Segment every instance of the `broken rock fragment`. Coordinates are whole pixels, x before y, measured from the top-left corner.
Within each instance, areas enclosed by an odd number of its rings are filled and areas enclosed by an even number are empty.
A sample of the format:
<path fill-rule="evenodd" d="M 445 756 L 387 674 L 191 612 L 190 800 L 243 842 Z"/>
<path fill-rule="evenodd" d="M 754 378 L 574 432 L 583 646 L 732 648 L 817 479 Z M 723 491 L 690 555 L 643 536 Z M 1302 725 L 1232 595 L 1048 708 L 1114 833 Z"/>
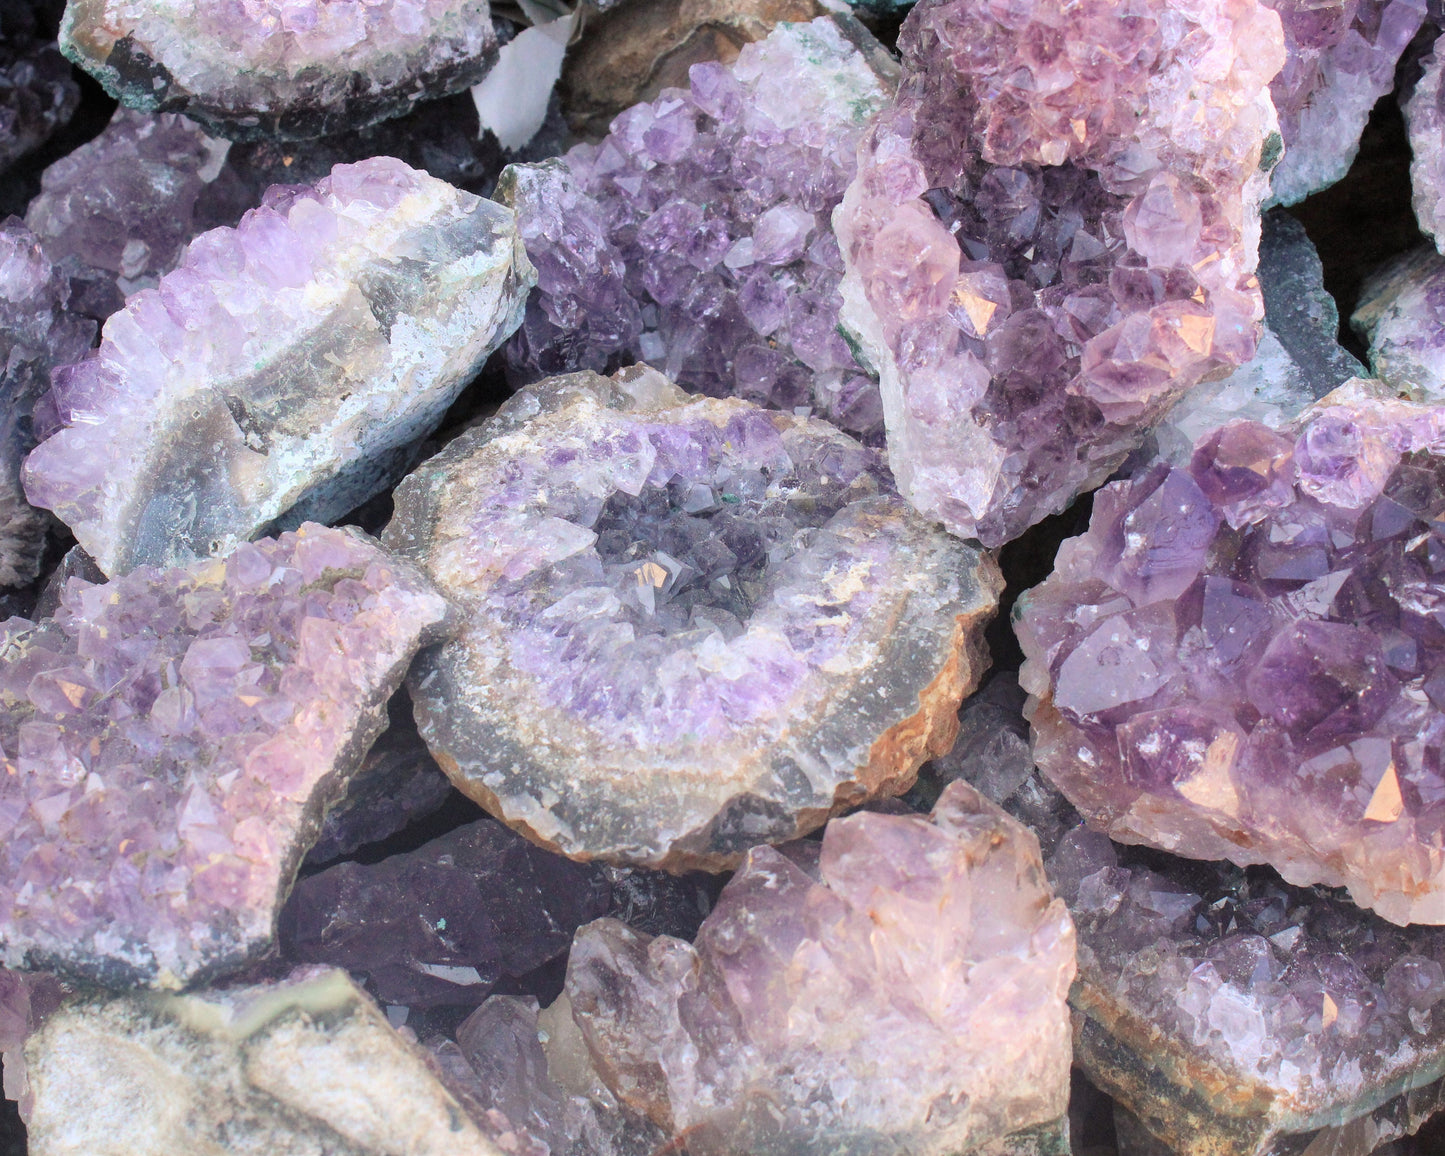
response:
<path fill-rule="evenodd" d="M 28 1123 L 31 1156 L 179 1156 L 183 1153 L 281 1153 L 317 1156 L 502 1156 L 443 1085 L 426 1053 L 391 1028 L 375 1005 L 339 970 L 303 969 L 282 982 L 181 996 L 144 994 L 79 998 L 57 1009 L 27 1043 L 26 1054 L 34 1102 Z"/>
<path fill-rule="evenodd" d="M 265 138 L 302 139 L 359 127 L 407 112 L 420 100 L 458 92 L 481 80 L 497 56 L 497 40 L 486 0 L 251 0 L 238 4 L 196 4 L 188 0 L 78 0 L 68 5 L 61 28 L 60 49 L 125 105 L 149 112 L 182 112 L 216 134 L 240 140 Z"/>
<path fill-rule="evenodd" d="M 821 422 L 762 409 L 735 399 L 690 399 L 650 368 L 638 367 L 606 380 L 592 373 L 552 379 L 517 393 L 490 421 L 453 442 L 400 485 L 385 542 L 418 562 L 467 616 L 461 638 L 422 657 L 409 682 L 422 734 L 458 787 L 528 836 L 565 854 L 652 866 L 722 868 L 756 844 L 793 838 L 845 806 L 907 789 L 920 763 L 951 744 L 957 703 L 982 672 L 981 628 L 994 611 L 1000 580 L 992 558 L 931 526 L 898 497 L 877 454 Z"/>
<path fill-rule="evenodd" d="M 910 12 L 899 38 L 904 70 L 897 99 L 865 133 L 857 175 L 834 218 L 845 264 L 843 320 L 881 376 L 890 465 L 910 502 L 960 535 L 998 547 L 1105 479 L 1186 389 L 1244 363 L 1254 353 L 1262 304 L 1254 274 L 1261 202 L 1268 188 L 1266 143 L 1276 126 L 1267 86 L 1285 60 L 1278 16 L 1250 0 L 1217 0 L 1183 9 L 1162 0 L 1136 6 L 1033 0 L 1005 9 L 964 0 L 925 0 Z"/>
<path fill-rule="evenodd" d="M 142 568 L 106 584 L 70 580 L 53 619 L 0 623 L 0 742 L 8 773 L 0 775 L 0 940 L 7 965 L 47 966 L 106 983 L 176 987 L 243 962 L 268 945 L 277 911 L 322 817 L 384 724 L 386 706 L 417 647 L 438 638 L 448 607 L 407 564 L 391 559 L 360 533 L 308 524 L 279 538 L 241 546 L 231 557 L 168 570 Z"/>
<path fill-rule="evenodd" d="M 854 20 L 819 19 L 780 26 L 762 41 L 745 46 L 735 62 L 695 64 L 686 87 L 626 110 L 600 143 L 578 145 L 562 158 L 506 170 L 497 195 L 516 208 L 519 229 L 539 276 L 521 328 L 506 348 L 509 366 L 523 381 L 584 368 L 604 372 L 641 359 L 689 390 L 716 397 L 735 396 L 790 412 L 805 407 L 858 437 L 881 442 L 882 410 L 876 385 L 859 367 L 838 329 L 842 262 L 829 220 L 856 168 L 856 150 L 865 126 L 891 93 L 897 66 Z M 619 20 L 653 6 L 619 9 Z"/>
<path fill-rule="evenodd" d="M 1194 858 L 1272 864 L 1290 883 L 1346 886 L 1355 901 L 1396 923 L 1445 923 L 1445 869 L 1434 840 L 1445 790 L 1441 777 L 1445 662 L 1434 616 L 1445 570 L 1445 416 L 1435 407 L 1379 397 L 1359 382 L 1335 391 L 1282 432 L 1251 422 L 1230 423 L 1199 443 L 1187 467 L 1158 466 L 1099 492 L 1088 532 L 1062 545 L 1053 576 L 1025 595 L 1016 614 L 1037 763 L 1094 825 L 1124 843 L 1142 843 Z"/>
<path fill-rule="evenodd" d="M 569 962 L 565 999 L 592 1066 L 615 1099 L 685 1142 L 697 1156 L 740 1152 L 775 1154 L 893 1151 L 942 1156 L 983 1151 L 1004 1138 L 1060 1119 L 1067 1107 L 1070 1053 L 1066 996 L 1074 971 L 1073 929 L 1043 877 L 1036 839 L 971 788 L 959 782 L 945 791 L 931 815 L 861 813 L 830 822 L 821 841 L 753 849 L 700 930 L 696 943 L 642 936 L 611 919 L 579 931 Z"/>
<path fill-rule="evenodd" d="M 106 322 L 99 354 L 59 376 L 48 400 L 54 431 L 27 461 L 25 483 L 31 501 L 57 513 L 106 574 L 224 554 L 278 522 L 332 521 L 392 483 L 410 464 L 413 444 L 432 429 L 490 351 L 516 327 L 532 276 L 510 213 L 385 156 L 337 168 L 311 188 L 278 186 L 234 229 L 215 229 L 190 243 L 180 266 Z"/>

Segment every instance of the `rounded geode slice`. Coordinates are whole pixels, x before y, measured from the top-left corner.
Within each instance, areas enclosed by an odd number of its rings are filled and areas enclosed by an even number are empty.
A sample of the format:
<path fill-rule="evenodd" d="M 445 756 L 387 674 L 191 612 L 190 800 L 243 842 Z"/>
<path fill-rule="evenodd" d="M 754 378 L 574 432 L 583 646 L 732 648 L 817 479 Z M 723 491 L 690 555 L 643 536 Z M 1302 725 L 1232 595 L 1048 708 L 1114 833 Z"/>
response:
<path fill-rule="evenodd" d="M 589 373 L 550 379 L 516 394 L 490 422 L 459 439 L 400 485 L 386 544 L 417 559 L 468 618 L 461 638 L 420 658 L 409 683 L 423 737 L 459 787 L 530 838 L 565 853 L 670 868 L 725 868 L 752 846 L 805 833 L 842 807 L 907 789 L 922 761 L 949 748 L 956 730 L 955 709 L 984 667 L 981 630 L 994 611 L 1002 580 L 990 556 L 929 524 L 898 496 L 879 457 L 821 421 L 761 409 L 736 399 L 690 399 L 653 370 L 637 366 L 608 379 Z"/>
<path fill-rule="evenodd" d="M 234 139 L 305 139 L 359 127 L 408 112 L 421 100 L 456 93 L 480 81 L 497 58 L 497 40 L 487 0 L 238 0 L 229 4 L 191 0 L 70 0 L 60 31 L 60 47 L 66 56 L 94 76 L 122 103 L 148 112 L 182 112 L 215 133 Z"/>
<path fill-rule="evenodd" d="M 1196 859 L 1272 864 L 1291 884 L 1345 886 L 1355 901 L 1396 923 L 1445 923 L 1445 764 L 1445 409 L 1376 397 L 1358 382 L 1333 392 L 1284 433 L 1253 422 L 1231 423 L 1200 441 L 1187 468 L 1157 467 L 1100 491 L 1088 532 L 1063 544 L 1053 576 L 1021 600 L 1017 620 L 1037 763 L 1092 823 L 1120 842 L 1143 843 Z"/>

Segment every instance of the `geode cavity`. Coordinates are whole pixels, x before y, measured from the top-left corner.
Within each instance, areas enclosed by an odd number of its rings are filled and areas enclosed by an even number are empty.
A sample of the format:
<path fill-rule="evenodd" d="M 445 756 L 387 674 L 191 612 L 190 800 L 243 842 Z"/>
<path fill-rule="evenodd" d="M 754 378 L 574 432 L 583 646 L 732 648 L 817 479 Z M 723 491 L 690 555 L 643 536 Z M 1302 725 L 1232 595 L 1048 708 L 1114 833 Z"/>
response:
<path fill-rule="evenodd" d="M 458 786 L 514 827 L 563 853 L 650 865 L 723 867 L 757 843 L 784 840 L 818 825 L 836 809 L 907 788 L 920 763 L 952 742 L 956 704 L 981 671 L 980 627 L 993 611 L 1000 581 L 992 559 L 924 521 L 896 495 L 878 456 L 820 421 L 765 410 L 735 399 L 689 399 L 654 371 L 639 366 L 608 380 L 589 373 L 553 379 L 516 394 L 490 422 L 457 440 L 400 485 L 386 543 L 417 560 L 468 616 L 461 638 L 421 658 L 409 682 L 423 736 Z"/>
<path fill-rule="evenodd" d="M 25 486 L 32 503 L 57 512 L 106 574 L 227 554 L 239 543 L 269 530 L 278 519 L 332 521 L 392 483 L 412 463 L 412 444 L 431 431 L 487 355 L 517 325 L 532 275 L 510 212 L 384 156 L 337 168 L 315 186 L 275 186 L 235 229 L 214 229 L 192 242 L 177 268 L 107 321 L 98 355 L 58 376 L 48 402 L 55 418 L 64 423 L 26 462 Z"/>

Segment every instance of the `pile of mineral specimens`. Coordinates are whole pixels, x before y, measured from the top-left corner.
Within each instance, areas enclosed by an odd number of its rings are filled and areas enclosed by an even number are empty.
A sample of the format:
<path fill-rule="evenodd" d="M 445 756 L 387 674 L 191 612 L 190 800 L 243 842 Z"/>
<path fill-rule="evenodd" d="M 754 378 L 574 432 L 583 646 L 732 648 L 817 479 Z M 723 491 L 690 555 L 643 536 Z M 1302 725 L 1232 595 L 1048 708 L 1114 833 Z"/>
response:
<path fill-rule="evenodd" d="M 0 16 L 0 753 L 0 1156 L 1436 1156 L 1445 1150 L 1445 51 L 1445 14 L 1420 0 L 6 0 Z"/>

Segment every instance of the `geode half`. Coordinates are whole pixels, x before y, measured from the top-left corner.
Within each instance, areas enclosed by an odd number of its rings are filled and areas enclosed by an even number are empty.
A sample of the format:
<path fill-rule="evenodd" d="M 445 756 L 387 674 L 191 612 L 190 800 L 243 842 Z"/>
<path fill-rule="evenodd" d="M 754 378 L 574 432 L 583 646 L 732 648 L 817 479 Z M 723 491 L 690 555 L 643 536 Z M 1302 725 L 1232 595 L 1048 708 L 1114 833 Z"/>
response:
<path fill-rule="evenodd" d="M 70 579 L 54 617 L 37 622 L 12 617 L 0 629 L 0 947 L 9 966 L 46 966 L 106 983 L 175 987 L 245 961 L 269 943 L 277 911 L 327 808 L 384 725 L 387 703 L 418 646 L 436 640 L 448 620 L 446 603 L 405 563 L 394 560 L 358 532 L 307 525 L 278 539 L 244 545 L 228 558 L 167 570 L 143 568 L 103 585 Z"/>
<path fill-rule="evenodd" d="M 981 628 L 995 608 L 1001 578 L 991 557 L 930 525 L 896 494 L 879 456 L 824 423 L 727 399 L 689 399 L 654 370 L 636 366 L 607 380 L 589 372 L 549 380 L 515 394 L 488 423 L 456 440 L 399 486 L 386 544 L 418 561 L 468 617 L 462 637 L 420 658 L 409 684 L 423 736 L 459 788 L 531 838 L 566 854 L 672 868 L 729 866 L 752 846 L 808 831 L 838 809 L 908 788 L 921 761 L 952 743 L 957 703 L 982 672 Z"/>
<path fill-rule="evenodd" d="M 1249 421 L 1227 425 L 1199 443 L 1188 467 L 1160 466 L 1099 492 L 1088 532 L 1062 545 L 1053 576 L 1022 598 L 1015 623 L 1027 660 L 1022 672 L 1038 764 L 1092 823 L 1121 842 L 1146 844 L 1194 858 L 1272 864 L 1290 883 L 1346 886 L 1357 903 L 1396 923 L 1445 923 L 1445 859 L 1438 836 L 1445 815 L 1445 644 L 1439 625 L 1445 582 L 1445 410 L 1371 395 L 1363 382 L 1334 391 L 1283 433 Z"/>
<path fill-rule="evenodd" d="M 226 554 L 251 537 L 308 519 L 329 523 L 388 486 L 414 461 L 412 445 L 433 429 L 487 354 L 517 326 L 533 275 L 509 212 L 387 157 L 339 166 L 314 186 L 275 186 L 235 229 L 215 229 L 192 241 L 179 266 L 106 322 L 98 355 L 58 375 L 47 403 L 65 427 L 52 433 L 27 460 L 24 481 L 32 503 L 55 511 L 106 574 Z"/>
<path fill-rule="evenodd" d="M 181 112 L 217 134 L 239 140 L 267 138 L 304 139 L 359 127 L 408 112 L 420 100 L 461 91 L 480 81 L 497 58 L 497 40 L 487 0 L 244 0 L 223 4 L 185 0 L 71 0 L 60 30 L 60 48 L 69 59 L 96 77 L 114 97 L 131 107 L 151 112 Z"/>

